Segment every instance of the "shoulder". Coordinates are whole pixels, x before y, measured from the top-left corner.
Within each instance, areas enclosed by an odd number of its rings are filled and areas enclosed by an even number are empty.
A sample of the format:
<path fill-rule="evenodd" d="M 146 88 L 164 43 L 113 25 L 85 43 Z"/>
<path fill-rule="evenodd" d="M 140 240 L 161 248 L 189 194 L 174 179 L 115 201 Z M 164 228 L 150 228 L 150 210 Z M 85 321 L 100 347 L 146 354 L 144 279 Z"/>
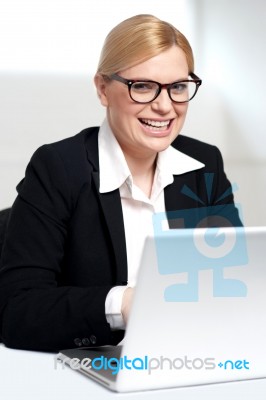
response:
<path fill-rule="evenodd" d="M 39 151 L 43 149 L 57 152 L 62 158 L 64 160 L 80 160 L 86 155 L 88 146 L 97 149 L 98 145 L 98 135 L 99 127 L 90 127 L 92 128 L 87 128 L 75 135 L 53 143 L 43 145 L 36 151 Z"/>
<path fill-rule="evenodd" d="M 90 160 L 88 157 L 88 148 L 91 153 L 95 155 L 96 161 L 98 156 L 98 135 L 99 127 L 91 127 L 83 130 L 79 133 L 71 137 L 69 137 L 59 141 L 43 145 L 36 150 L 31 159 L 30 164 L 35 163 L 49 166 L 61 165 L 69 175 L 79 174 L 88 169 L 92 169 L 94 167 L 90 164 Z"/>
<path fill-rule="evenodd" d="M 31 198 L 38 195 L 38 199 L 42 196 L 44 199 L 46 192 L 55 195 L 59 194 L 64 198 L 68 198 L 75 202 L 80 191 L 85 184 L 90 184 L 91 180 L 92 172 L 95 168 L 95 162 L 93 163 L 88 155 L 88 150 L 92 154 L 96 154 L 94 159 L 98 160 L 98 128 L 89 128 L 82 131 L 76 135 L 53 143 L 43 145 L 37 149 L 31 158 L 26 170 L 25 177 L 17 186 L 18 193 L 22 196 Z"/>
<path fill-rule="evenodd" d="M 199 140 L 182 135 L 179 135 L 172 144 L 173 147 L 187 155 L 207 165 L 214 162 L 217 163 L 217 160 L 221 160 L 222 158 L 221 154 L 218 148 L 215 146 Z"/>

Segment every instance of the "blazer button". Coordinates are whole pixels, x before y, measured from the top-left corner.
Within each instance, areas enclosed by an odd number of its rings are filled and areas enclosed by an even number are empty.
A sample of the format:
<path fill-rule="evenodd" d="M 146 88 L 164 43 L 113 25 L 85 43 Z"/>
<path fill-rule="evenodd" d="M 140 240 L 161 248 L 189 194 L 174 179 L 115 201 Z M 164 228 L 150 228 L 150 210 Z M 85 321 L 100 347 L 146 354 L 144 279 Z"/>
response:
<path fill-rule="evenodd" d="M 79 347 L 82 346 L 82 342 L 80 338 L 75 338 L 74 340 L 74 344 Z"/>
<path fill-rule="evenodd" d="M 90 338 L 90 342 L 94 345 L 95 345 L 97 340 L 96 337 L 97 336 L 91 335 Z"/>
<path fill-rule="evenodd" d="M 89 346 L 90 344 L 90 340 L 87 338 L 83 338 L 82 340 L 82 344 L 85 346 Z"/>

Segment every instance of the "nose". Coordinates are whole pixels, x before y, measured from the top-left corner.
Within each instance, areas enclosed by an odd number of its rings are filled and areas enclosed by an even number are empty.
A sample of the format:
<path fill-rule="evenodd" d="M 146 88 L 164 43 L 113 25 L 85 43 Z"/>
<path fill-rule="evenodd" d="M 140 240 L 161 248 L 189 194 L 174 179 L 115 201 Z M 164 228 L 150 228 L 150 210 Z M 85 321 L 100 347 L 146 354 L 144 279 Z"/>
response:
<path fill-rule="evenodd" d="M 169 96 L 166 88 L 162 88 L 161 92 L 160 93 L 156 99 L 151 103 L 152 108 L 156 111 L 162 114 L 166 114 L 168 112 L 172 109 L 172 102 Z"/>

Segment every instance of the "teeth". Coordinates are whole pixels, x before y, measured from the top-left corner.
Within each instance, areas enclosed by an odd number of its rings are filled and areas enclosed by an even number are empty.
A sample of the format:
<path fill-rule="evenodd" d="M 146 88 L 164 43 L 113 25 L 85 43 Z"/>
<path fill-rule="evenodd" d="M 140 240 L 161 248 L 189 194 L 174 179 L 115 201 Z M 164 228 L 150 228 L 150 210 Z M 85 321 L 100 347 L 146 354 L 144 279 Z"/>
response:
<path fill-rule="evenodd" d="M 142 119 L 142 123 L 143 122 L 146 124 L 156 127 L 164 127 L 168 125 L 169 125 L 170 121 L 171 120 L 163 121 L 155 121 L 147 119 Z"/>

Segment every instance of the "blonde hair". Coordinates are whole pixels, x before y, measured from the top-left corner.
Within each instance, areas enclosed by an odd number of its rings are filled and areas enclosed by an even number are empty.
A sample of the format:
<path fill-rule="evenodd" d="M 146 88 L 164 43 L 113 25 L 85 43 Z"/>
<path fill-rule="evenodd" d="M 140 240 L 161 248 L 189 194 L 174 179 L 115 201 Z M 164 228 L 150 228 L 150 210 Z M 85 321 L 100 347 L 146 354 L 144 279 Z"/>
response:
<path fill-rule="evenodd" d="M 172 25 L 151 15 L 145 14 L 141 14 L 132 17 L 123 21 L 112 29 L 106 38 L 102 49 L 98 66 L 97 73 L 106 76 L 110 76 L 115 73 L 131 67 L 147 60 L 170 48 L 175 45 L 184 50 L 188 65 L 189 73 L 194 72 L 194 61 L 192 49 L 186 37 Z"/>

